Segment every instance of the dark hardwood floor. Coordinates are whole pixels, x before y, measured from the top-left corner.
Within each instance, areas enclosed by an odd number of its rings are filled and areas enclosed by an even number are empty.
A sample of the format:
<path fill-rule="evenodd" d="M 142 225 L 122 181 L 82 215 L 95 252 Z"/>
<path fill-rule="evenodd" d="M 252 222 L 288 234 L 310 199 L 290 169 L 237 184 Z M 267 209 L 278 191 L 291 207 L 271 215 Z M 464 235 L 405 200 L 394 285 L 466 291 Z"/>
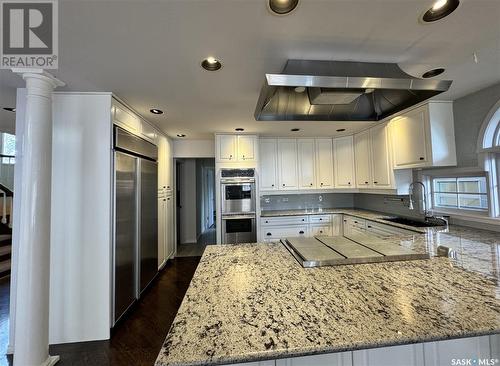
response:
<path fill-rule="evenodd" d="M 143 297 L 122 322 L 116 326 L 109 341 L 101 341 L 59 345 L 51 345 L 50 354 L 61 356 L 61 360 L 57 365 L 66 366 L 116 366 L 120 365 L 135 366 L 152 366 L 181 303 L 199 261 L 201 257 L 184 257 L 170 261 Z M 8 330 L 3 328 L 9 323 L 4 321 L 4 312 L 6 311 L 8 319 L 8 307 L 4 310 L 4 297 L 8 296 L 8 284 L 0 282 L 0 294 L 2 298 L 0 302 L 0 345 L 4 351 L 8 338 Z M 6 358 L 0 358 L 0 365 L 8 365 Z"/>

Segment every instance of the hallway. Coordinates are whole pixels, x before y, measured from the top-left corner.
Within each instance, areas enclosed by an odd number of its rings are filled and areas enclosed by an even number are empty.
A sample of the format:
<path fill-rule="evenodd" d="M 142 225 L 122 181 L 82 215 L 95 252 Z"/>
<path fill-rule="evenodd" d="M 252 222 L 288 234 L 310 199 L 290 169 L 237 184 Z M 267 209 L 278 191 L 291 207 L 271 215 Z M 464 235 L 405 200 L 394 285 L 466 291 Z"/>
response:
<path fill-rule="evenodd" d="M 108 341 L 100 341 L 50 346 L 50 354 L 55 355 L 60 355 L 61 359 L 57 364 L 63 366 L 149 366 L 153 365 L 162 344 L 171 325 L 201 257 L 190 257 L 188 258 L 177 258 L 169 262 L 142 299 L 135 306 L 125 320 L 117 325 L 112 333 L 112 339 Z M 8 343 L 9 285 L 10 278 L 0 280 L 0 366 L 9 366 L 12 364 L 4 354 Z"/>
<path fill-rule="evenodd" d="M 197 243 L 192 243 L 180 244 L 178 245 L 176 257 L 185 257 L 202 256 L 203 253 L 207 245 L 214 245 L 216 242 L 216 230 L 214 226 L 206 231 L 198 237 Z"/>

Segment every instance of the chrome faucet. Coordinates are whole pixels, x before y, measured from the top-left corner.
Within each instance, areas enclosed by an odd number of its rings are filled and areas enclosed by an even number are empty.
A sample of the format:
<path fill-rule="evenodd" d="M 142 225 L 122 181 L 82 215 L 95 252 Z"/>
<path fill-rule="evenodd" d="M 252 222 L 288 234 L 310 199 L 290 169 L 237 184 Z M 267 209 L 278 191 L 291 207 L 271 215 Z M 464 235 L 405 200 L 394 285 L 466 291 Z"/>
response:
<path fill-rule="evenodd" d="M 420 184 L 422 186 L 423 200 L 423 210 L 425 218 L 427 218 L 428 217 L 427 202 L 426 186 L 420 181 L 415 181 L 410 184 L 409 189 L 409 206 L 408 206 L 410 210 L 414 210 L 414 192 L 413 192 L 415 183 L 416 184 Z"/>

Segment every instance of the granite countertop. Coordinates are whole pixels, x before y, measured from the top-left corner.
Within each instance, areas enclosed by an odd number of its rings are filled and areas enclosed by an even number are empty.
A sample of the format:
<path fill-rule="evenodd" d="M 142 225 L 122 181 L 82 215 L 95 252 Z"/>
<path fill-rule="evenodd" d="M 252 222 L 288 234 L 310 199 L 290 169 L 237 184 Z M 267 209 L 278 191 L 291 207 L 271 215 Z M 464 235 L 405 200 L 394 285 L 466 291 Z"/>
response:
<path fill-rule="evenodd" d="M 449 232 L 430 231 L 425 234 L 393 237 L 390 241 L 417 250 L 433 253 L 438 245 L 446 245 L 458 250 L 457 260 L 439 257 L 423 260 L 303 269 L 281 244 L 253 244 L 208 246 L 202 258 L 157 360 L 155 365 L 207 365 L 244 362 L 402 344 L 500 333 L 500 302 L 499 271 L 500 235 L 496 233 L 451 226 Z"/>

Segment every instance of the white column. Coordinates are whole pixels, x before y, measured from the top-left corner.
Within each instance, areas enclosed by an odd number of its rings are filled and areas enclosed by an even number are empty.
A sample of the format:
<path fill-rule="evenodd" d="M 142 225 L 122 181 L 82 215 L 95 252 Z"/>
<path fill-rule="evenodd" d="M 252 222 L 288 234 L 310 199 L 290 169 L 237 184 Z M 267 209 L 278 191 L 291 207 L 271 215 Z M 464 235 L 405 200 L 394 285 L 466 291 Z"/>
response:
<path fill-rule="evenodd" d="M 44 366 L 53 365 L 59 360 L 58 356 L 51 357 L 48 352 L 49 318 L 50 240 L 52 149 L 52 93 L 55 87 L 65 85 L 49 74 L 41 70 L 22 70 L 12 70 L 21 74 L 26 83 L 27 94 L 26 99 L 24 139 L 23 149 L 20 153 L 23 160 L 21 178 L 22 176 L 19 228 L 19 239 L 17 277 L 14 362 L 14 366 Z"/>

